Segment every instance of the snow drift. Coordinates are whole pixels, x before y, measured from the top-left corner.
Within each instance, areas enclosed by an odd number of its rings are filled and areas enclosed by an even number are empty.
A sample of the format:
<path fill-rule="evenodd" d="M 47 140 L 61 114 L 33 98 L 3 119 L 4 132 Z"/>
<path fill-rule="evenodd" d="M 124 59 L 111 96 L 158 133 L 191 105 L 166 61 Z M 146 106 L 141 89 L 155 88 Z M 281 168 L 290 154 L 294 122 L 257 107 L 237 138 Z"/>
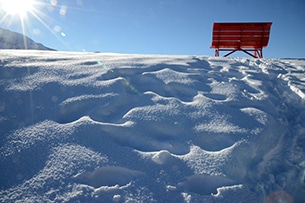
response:
<path fill-rule="evenodd" d="M 1 143 L 0 148 L 0 202 L 194 202 L 271 202 L 275 199 L 290 202 L 305 202 L 305 196 L 305 59 L 256 59 L 189 56 L 149 55 L 139 55 L 22 51 L 0 51 L 0 114 Z"/>

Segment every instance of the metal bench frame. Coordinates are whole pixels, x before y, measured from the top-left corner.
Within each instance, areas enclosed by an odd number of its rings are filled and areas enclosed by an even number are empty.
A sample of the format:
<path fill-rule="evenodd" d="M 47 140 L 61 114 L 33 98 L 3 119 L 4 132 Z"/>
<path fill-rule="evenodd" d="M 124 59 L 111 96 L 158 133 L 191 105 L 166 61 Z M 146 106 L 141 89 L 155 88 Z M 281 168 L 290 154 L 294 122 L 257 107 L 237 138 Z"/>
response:
<path fill-rule="evenodd" d="M 242 51 L 247 54 L 255 58 L 263 58 L 262 49 L 268 45 L 269 38 L 270 34 L 270 30 L 272 23 L 270 22 L 254 22 L 248 23 L 213 23 L 213 29 L 212 44 L 210 48 L 215 48 L 215 56 L 219 56 L 219 51 L 230 51 L 223 56 L 226 57 L 237 51 Z"/>

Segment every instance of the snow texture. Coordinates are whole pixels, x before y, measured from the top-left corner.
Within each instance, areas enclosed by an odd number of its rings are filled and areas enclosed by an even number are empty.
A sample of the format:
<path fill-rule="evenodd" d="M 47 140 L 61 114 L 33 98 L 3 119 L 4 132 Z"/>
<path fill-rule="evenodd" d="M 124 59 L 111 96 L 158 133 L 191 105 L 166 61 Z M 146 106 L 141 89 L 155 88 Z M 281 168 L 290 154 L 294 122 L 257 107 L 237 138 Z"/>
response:
<path fill-rule="evenodd" d="M 0 55 L 0 202 L 204 202 L 305 202 L 305 59 L 261 59 L 160 55 L 130 55 L 120 54 L 1 50 Z"/>

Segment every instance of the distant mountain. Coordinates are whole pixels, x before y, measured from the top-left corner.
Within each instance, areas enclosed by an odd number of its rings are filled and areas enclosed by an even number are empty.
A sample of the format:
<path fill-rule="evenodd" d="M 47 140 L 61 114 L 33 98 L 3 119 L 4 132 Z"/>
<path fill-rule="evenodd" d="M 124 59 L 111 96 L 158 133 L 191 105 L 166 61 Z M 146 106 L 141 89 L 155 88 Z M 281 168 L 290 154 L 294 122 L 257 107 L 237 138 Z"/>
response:
<path fill-rule="evenodd" d="M 41 50 L 56 50 L 47 47 L 41 44 L 42 43 L 37 43 L 28 37 L 22 34 L 15 32 L 10 31 L 2 28 L 0 28 L 0 49 L 22 49 Z"/>

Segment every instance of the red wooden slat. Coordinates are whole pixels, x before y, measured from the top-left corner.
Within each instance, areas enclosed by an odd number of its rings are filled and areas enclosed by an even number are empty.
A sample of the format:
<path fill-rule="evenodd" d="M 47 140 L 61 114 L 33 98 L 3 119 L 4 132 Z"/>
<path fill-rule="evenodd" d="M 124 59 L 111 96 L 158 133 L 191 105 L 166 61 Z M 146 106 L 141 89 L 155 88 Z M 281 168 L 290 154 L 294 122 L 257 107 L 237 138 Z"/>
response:
<path fill-rule="evenodd" d="M 268 22 L 266 23 L 214 23 L 213 28 L 213 30 L 262 30 L 262 28 L 267 29 L 265 30 L 270 30 L 271 24 L 273 23 Z"/>
<path fill-rule="evenodd" d="M 218 30 L 213 30 L 213 35 L 255 35 L 270 34 L 270 30 L 266 31 L 268 30 L 262 31 L 261 30 L 255 31 L 234 31 L 236 30 L 232 31 L 228 31 Z"/>
<path fill-rule="evenodd" d="M 215 41 L 213 42 L 211 47 L 213 48 L 220 47 L 218 48 L 232 46 L 232 48 L 241 47 L 260 47 L 262 48 L 267 46 L 268 44 L 268 40 L 264 40 L 250 41 L 245 41 L 247 42 L 241 41 L 231 41 L 228 40 L 224 41 Z"/>
<path fill-rule="evenodd" d="M 247 41 L 268 40 L 269 38 L 269 36 L 252 36 L 246 35 L 248 36 L 217 36 L 213 37 L 213 41 L 228 41 L 226 40 L 233 41 Z"/>
<path fill-rule="evenodd" d="M 246 42 L 248 43 L 242 42 L 230 42 L 226 41 L 228 42 L 216 42 L 212 44 L 211 48 L 233 48 L 231 49 L 240 48 L 261 48 L 266 47 L 267 42 L 266 41 L 260 42 Z"/>

